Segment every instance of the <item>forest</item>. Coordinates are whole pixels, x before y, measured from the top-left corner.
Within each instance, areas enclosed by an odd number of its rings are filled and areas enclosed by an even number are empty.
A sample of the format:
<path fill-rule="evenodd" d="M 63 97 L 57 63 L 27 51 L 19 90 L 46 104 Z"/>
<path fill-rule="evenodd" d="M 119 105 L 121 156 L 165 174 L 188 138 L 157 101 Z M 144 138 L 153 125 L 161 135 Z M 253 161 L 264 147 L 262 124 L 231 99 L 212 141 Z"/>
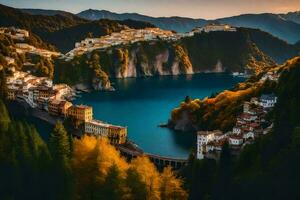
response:
<path fill-rule="evenodd" d="M 296 57 L 280 67 L 282 74 L 278 84 L 274 89 L 279 98 L 274 110 L 273 117 L 274 127 L 271 133 L 255 141 L 254 144 L 247 146 L 238 157 L 233 157 L 230 152 L 228 145 L 224 145 L 219 162 L 207 159 L 201 160 L 196 160 L 191 156 L 189 166 L 184 170 L 183 175 L 186 179 L 186 186 L 189 191 L 189 199 L 220 199 L 224 200 L 241 199 L 247 200 L 258 199 L 299 199 L 300 196 L 298 187 L 300 183 L 300 175 L 298 170 L 300 166 L 299 158 L 300 152 L 300 118 L 299 114 L 300 110 L 300 92 L 299 88 L 300 78 L 300 57 Z"/>
<path fill-rule="evenodd" d="M 183 181 L 169 166 L 160 173 L 147 157 L 139 157 L 129 162 L 121 156 L 119 152 L 103 138 L 97 138 L 90 136 L 85 136 L 79 139 L 73 138 L 71 134 L 67 132 L 62 123 L 58 122 L 54 128 L 50 136 L 48 141 L 44 141 L 40 136 L 35 127 L 23 121 L 17 121 L 11 118 L 6 108 L 4 101 L 0 100 L 0 170 L 0 199 L 6 200 L 13 199 L 38 199 L 61 200 L 74 199 L 90 200 L 105 199 L 117 200 L 119 199 L 134 200 L 151 199 L 155 200 L 166 199 L 188 199 L 187 191 L 183 187 Z"/>

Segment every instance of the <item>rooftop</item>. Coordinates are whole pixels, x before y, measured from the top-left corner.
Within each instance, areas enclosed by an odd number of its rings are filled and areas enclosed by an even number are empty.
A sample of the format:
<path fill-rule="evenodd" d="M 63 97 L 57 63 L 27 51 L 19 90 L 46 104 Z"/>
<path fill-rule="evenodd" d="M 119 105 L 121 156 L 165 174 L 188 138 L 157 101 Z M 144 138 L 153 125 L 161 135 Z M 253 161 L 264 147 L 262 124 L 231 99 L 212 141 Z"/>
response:
<path fill-rule="evenodd" d="M 276 97 L 276 95 L 272 93 L 273 94 L 265 94 L 261 95 L 261 99 L 264 100 L 274 100 Z"/>
<path fill-rule="evenodd" d="M 127 127 L 118 126 L 107 123 L 99 120 L 94 119 L 88 122 L 86 123 L 88 123 L 99 126 L 108 127 L 106 128 L 121 129 L 125 128 Z"/>

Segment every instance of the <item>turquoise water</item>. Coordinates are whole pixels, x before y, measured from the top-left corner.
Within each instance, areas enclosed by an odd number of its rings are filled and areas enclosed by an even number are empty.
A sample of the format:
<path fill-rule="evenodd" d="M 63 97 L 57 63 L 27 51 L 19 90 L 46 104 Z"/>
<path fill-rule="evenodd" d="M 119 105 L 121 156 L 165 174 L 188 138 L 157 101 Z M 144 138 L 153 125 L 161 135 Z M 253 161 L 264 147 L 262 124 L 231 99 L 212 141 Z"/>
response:
<path fill-rule="evenodd" d="M 188 95 L 194 98 L 203 98 L 217 92 L 230 88 L 244 79 L 240 78 L 236 78 L 226 74 L 199 74 L 191 76 L 167 76 L 140 78 L 117 79 L 112 81 L 116 91 L 112 92 L 102 92 L 97 91 L 83 94 L 81 98 L 76 99 L 73 103 L 93 106 L 94 110 L 94 118 L 111 123 L 128 127 L 128 138 L 139 145 L 146 152 L 159 155 L 180 158 L 186 158 L 190 152 L 196 145 L 196 139 L 195 134 L 189 133 L 175 132 L 166 128 L 162 128 L 158 127 L 159 124 L 168 122 L 172 109 L 178 106 L 183 99 Z"/>

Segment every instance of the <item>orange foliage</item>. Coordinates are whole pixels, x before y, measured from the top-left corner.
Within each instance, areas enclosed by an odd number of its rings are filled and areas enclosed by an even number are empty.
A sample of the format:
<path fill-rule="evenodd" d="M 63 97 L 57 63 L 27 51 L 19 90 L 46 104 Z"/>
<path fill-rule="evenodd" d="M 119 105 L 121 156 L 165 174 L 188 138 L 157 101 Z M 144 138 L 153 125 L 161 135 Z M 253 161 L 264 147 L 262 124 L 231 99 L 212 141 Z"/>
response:
<path fill-rule="evenodd" d="M 173 173 L 170 168 L 167 168 L 161 175 L 157 170 L 153 163 L 145 156 L 139 157 L 135 159 L 130 163 L 128 163 L 121 157 L 119 152 L 103 138 L 97 138 L 90 136 L 84 136 L 80 139 L 75 139 L 74 143 L 73 158 L 72 163 L 75 180 L 75 183 L 77 194 L 81 199 L 89 198 L 102 187 L 107 176 L 107 174 L 111 166 L 115 165 L 120 172 L 120 178 L 125 181 L 127 174 L 129 168 L 137 172 L 141 178 L 141 181 L 145 183 L 147 192 L 147 199 L 152 200 L 166 199 L 163 197 L 172 196 L 172 199 L 187 199 L 186 191 L 182 189 L 182 180 L 178 179 Z M 127 185 L 124 185 L 122 190 L 125 192 L 124 197 L 129 196 Z"/>
<path fill-rule="evenodd" d="M 152 200 L 159 200 L 160 198 L 160 189 L 159 191 L 160 185 L 160 176 L 154 165 L 150 161 L 147 157 L 143 156 L 141 157 L 139 157 L 132 161 L 131 165 L 132 169 L 136 170 L 141 176 L 142 177 L 142 181 L 146 183 L 147 187 L 148 196 L 147 199 Z"/>

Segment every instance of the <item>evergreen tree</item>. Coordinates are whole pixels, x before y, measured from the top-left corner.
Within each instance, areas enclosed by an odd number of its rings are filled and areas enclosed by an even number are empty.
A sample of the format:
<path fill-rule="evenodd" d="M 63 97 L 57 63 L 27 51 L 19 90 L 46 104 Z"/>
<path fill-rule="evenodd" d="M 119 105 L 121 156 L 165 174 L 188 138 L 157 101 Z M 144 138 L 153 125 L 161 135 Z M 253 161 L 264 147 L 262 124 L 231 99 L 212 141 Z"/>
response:
<path fill-rule="evenodd" d="M 54 190 L 58 190 L 56 192 L 58 196 L 55 198 L 64 200 L 67 199 L 71 199 L 72 195 L 72 181 L 70 159 L 71 158 L 70 141 L 68 135 L 62 123 L 58 122 L 55 126 L 55 127 L 49 138 L 49 146 L 51 154 L 53 158 L 53 169 L 54 167 L 53 176 L 53 182 L 57 182 L 56 187 L 52 189 Z"/>
<path fill-rule="evenodd" d="M 102 191 L 100 195 L 102 197 L 98 199 L 105 199 L 116 200 L 123 199 L 124 191 L 124 184 L 120 174 L 120 170 L 118 168 L 114 163 L 109 169 L 101 190 Z"/>
<path fill-rule="evenodd" d="M 69 165 L 68 164 L 71 154 L 69 137 L 62 123 L 60 122 L 58 122 L 55 126 L 54 130 L 53 131 L 50 136 L 49 140 L 49 144 L 50 150 L 54 160 L 55 160 L 61 164 L 65 165 Z"/>
<path fill-rule="evenodd" d="M 143 182 L 141 177 L 137 172 L 137 171 L 131 168 L 130 167 L 127 171 L 127 176 L 125 181 L 127 186 L 129 190 L 127 196 L 128 194 L 128 199 L 137 200 L 146 200 L 147 198 L 147 187 L 145 183 Z"/>
<path fill-rule="evenodd" d="M 230 193 L 231 179 L 233 174 L 232 171 L 232 160 L 231 155 L 230 148 L 228 143 L 225 143 L 222 148 L 218 169 L 217 176 L 215 191 L 213 193 L 214 199 L 230 199 Z"/>

